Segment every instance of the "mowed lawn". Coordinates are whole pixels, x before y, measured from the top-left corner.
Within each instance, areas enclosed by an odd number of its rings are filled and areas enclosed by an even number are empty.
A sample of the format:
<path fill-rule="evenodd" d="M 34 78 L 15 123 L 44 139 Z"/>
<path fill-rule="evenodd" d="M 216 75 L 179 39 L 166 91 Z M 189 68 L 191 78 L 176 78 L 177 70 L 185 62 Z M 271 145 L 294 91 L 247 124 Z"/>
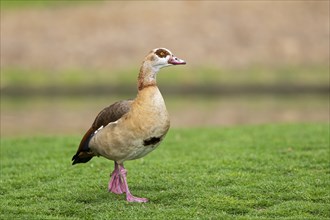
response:
<path fill-rule="evenodd" d="M 126 162 L 129 184 L 133 194 L 149 198 L 151 202 L 144 204 L 126 202 L 123 195 L 115 195 L 107 192 L 109 174 L 113 168 L 113 163 L 103 158 L 94 158 L 89 163 L 71 166 L 71 159 L 80 140 L 79 136 L 8 138 L 1 138 L 1 188 L 0 219 L 286 219 L 330 219 L 329 140 L 329 124 L 284 124 L 280 125 L 266 125 L 217 128 L 172 129 L 158 149 L 142 159 Z"/>

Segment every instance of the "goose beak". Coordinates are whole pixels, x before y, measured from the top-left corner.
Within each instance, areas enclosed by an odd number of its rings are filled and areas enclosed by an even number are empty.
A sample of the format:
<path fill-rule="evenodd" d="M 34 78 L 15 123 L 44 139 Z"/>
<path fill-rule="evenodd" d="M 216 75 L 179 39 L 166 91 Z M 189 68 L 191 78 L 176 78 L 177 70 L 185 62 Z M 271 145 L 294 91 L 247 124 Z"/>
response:
<path fill-rule="evenodd" d="M 183 65 L 187 63 L 185 61 L 174 56 L 172 56 L 168 61 L 169 64 L 176 65 Z"/>

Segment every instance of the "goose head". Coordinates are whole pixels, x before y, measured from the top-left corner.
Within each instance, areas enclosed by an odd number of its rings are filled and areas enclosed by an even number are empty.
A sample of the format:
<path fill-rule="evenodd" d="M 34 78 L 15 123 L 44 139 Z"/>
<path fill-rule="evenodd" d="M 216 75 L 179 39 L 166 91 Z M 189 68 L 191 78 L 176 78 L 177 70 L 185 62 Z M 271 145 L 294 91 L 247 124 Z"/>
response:
<path fill-rule="evenodd" d="M 147 56 L 145 61 L 151 62 L 150 63 L 150 64 L 155 71 L 156 72 L 158 72 L 158 70 L 164 67 L 175 65 L 183 65 L 187 63 L 183 60 L 173 55 L 171 51 L 165 48 L 157 48 L 153 50 Z"/>

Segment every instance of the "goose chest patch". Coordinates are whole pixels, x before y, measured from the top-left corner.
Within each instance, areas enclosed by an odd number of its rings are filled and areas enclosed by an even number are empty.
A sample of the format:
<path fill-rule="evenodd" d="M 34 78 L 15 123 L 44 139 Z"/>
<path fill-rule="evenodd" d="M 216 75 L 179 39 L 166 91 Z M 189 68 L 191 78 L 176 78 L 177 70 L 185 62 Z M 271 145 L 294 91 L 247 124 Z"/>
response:
<path fill-rule="evenodd" d="M 161 137 L 153 137 L 143 140 L 143 145 L 146 146 L 150 145 L 154 145 L 160 142 L 161 141 Z"/>

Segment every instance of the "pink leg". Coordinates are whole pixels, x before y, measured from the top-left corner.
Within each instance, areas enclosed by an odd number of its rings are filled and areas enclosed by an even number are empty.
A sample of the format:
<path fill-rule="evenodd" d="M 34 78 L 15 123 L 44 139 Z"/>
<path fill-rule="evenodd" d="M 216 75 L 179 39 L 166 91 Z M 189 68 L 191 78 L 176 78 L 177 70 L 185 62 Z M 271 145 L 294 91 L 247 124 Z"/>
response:
<path fill-rule="evenodd" d="M 113 171 L 110 176 L 111 176 L 108 187 L 109 192 L 112 192 L 116 194 L 121 194 L 125 192 L 126 192 L 122 180 L 120 173 L 120 170 L 118 169 L 118 165 L 115 161 L 115 167 Z"/>
<path fill-rule="evenodd" d="M 123 165 L 119 165 L 120 172 L 123 179 L 123 184 L 125 188 L 126 194 L 126 200 L 130 202 L 146 202 L 149 200 L 146 198 L 141 198 L 133 196 L 130 192 L 128 186 L 126 176 L 127 172 L 124 167 Z"/>
<path fill-rule="evenodd" d="M 116 194 L 119 194 L 126 193 L 126 200 L 130 202 L 147 202 L 148 200 L 149 199 L 136 197 L 131 194 L 129 190 L 126 177 L 127 173 L 123 165 L 118 165 L 115 161 L 115 168 L 111 175 L 108 190 Z"/>

